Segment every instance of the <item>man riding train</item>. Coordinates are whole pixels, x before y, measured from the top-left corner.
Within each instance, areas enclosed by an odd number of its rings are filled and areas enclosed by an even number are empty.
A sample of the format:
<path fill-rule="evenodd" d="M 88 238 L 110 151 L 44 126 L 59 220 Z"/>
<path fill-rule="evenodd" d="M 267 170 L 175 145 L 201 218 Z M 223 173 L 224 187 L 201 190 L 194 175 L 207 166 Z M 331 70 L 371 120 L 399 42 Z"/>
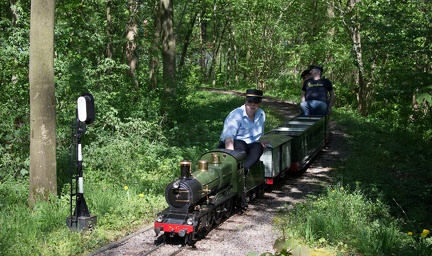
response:
<path fill-rule="evenodd" d="M 302 89 L 302 99 L 300 105 L 303 115 L 330 115 L 335 96 L 332 83 L 327 78 L 322 78 L 323 68 L 319 66 L 314 66 L 314 65 L 309 68 L 309 78 L 304 81 Z"/>

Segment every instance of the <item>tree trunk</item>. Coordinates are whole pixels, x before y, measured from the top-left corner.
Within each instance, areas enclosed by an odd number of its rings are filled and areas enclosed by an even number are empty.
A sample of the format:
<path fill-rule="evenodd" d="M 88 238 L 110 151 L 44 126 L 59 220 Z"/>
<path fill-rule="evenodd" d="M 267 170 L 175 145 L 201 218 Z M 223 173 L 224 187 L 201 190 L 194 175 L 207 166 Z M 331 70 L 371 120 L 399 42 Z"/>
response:
<path fill-rule="evenodd" d="M 173 4 L 172 0 L 161 0 L 161 9 L 160 7 L 161 15 L 161 25 L 162 47 L 163 69 L 163 79 L 165 86 L 171 88 L 166 88 L 171 93 L 175 93 L 175 87 L 171 85 L 174 82 L 176 73 L 176 44 L 173 27 L 174 22 L 173 9 Z"/>
<path fill-rule="evenodd" d="M 16 0 L 10 0 L 11 19 L 11 23 L 12 27 L 15 27 L 16 25 L 16 23 L 19 17 L 18 16 L 16 5 Z"/>
<path fill-rule="evenodd" d="M 111 29 L 112 21 L 111 14 L 112 0 L 106 0 L 106 19 L 107 25 L 106 29 L 107 37 L 108 42 L 106 48 L 106 57 L 108 58 L 112 58 L 113 54 L 112 53 L 112 36 Z"/>
<path fill-rule="evenodd" d="M 356 10 L 356 5 L 362 0 L 347 0 L 346 11 L 344 12 L 342 7 L 339 9 L 344 13 L 342 13 L 345 25 L 348 29 L 353 43 L 354 58 L 358 71 L 358 76 L 356 82 L 358 86 L 358 90 L 356 94 L 357 98 L 358 106 L 358 110 L 362 116 L 368 116 L 369 108 L 371 103 L 372 97 L 372 76 L 368 78 L 365 70 L 365 66 L 363 58 L 363 53 L 361 39 L 361 30 L 358 14 Z M 371 64 L 371 74 L 373 74 L 373 70 L 375 67 L 376 58 Z"/>
<path fill-rule="evenodd" d="M 160 4 L 158 1 L 155 5 L 153 15 L 154 13 L 154 25 L 153 40 L 152 45 L 150 51 L 150 67 L 149 74 L 151 85 L 153 90 L 157 88 L 158 86 L 158 79 L 157 81 L 158 76 L 159 62 L 158 54 L 160 53 L 159 48 L 160 43 L 161 21 Z"/>
<path fill-rule="evenodd" d="M 213 8 L 213 28 L 211 54 L 211 59 L 210 66 L 207 71 L 207 77 L 212 79 L 212 84 L 215 85 L 215 75 L 213 71 L 214 66 L 216 65 L 217 59 L 217 48 L 216 50 L 217 38 L 218 24 L 217 17 L 217 1 L 214 1 Z"/>
<path fill-rule="evenodd" d="M 367 116 L 368 112 L 368 104 L 367 99 L 368 89 L 367 84 L 365 80 L 365 74 L 361 42 L 360 30 L 360 26 L 357 22 L 351 29 L 351 34 L 353 45 L 353 49 L 355 54 L 355 58 L 358 70 L 358 85 L 359 89 L 357 93 L 358 109 L 362 116 Z"/>
<path fill-rule="evenodd" d="M 163 86 L 161 102 L 161 107 L 160 112 L 162 116 L 166 116 L 174 113 L 176 111 L 172 111 L 176 105 L 176 94 L 177 94 L 175 78 L 176 76 L 176 42 L 174 32 L 174 25 L 173 4 L 172 0 L 160 0 L 160 8 L 161 28 L 162 50 L 163 76 Z"/>
<path fill-rule="evenodd" d="M 126 48 L 126 56 L 127 64 L 129 67 L 129 76 L 133 79 L 136 89 L 140 88 L 139 87 L 139 83 L 135 76 L 135 72 L 137 68 L 138 64 L 138 59 L 136 51 L 137 49 L 137 43 L 136 36 L 137 38 L 138 27 L 136 19 L 137 9 L 140 4 L 133 0 L 128 0 L 129 14 L 129 21 L 126 26 L 126 41 L 127 39 Z"/>
<path fill-rule="evenodd" d="M 184 43 L 182 49 L 182 51 L 179 63 L 179 68 L 181 68 L 185 65 L 185 61 L 187 54 L 189 45 L 190 45 L 194 27 L 196 22 L 196 19 L 199 13 L 197 11 L 191 18 L 187 32 L 185 36 Z"/>
<path fill-rule="evenodd" d="M 29 70 L 30 92 L 30 172 L 29 205 L 34 207 L 35 201 L 41 199 L 48 200 L 50 194 L 57 194 L 56 159 L 56 106 L 54 78 L 54 18 L 55 0 L 31 0 L 31 7 L 30 30 L 30 61 Z"/>
<path fill-rule="evenodd" d="M 237 44 L 235 32 L 233 27 L 231 27 L 230 37 L 231 37 L 230 43 L 233 50 L 233 58 L 232 63 L 235 80 L 235 85 L 238 86 L 239 84 L 239 78 L 237 64 L 238 66 L 238 61 Z M 227 61 L 229 63 L 231 63 L 230 57 Z M 230 24 L 232 24 L 231 20 L 230 19 Z M 229 71 L 231 69 L 230 67 Z"/>
<path fill-rule="evenodd" d="M 208 64 L 211 61 L 209 55 L 207 51 L 211 46 L 211 44 L 207 44 L 207 19 L 206 21 L 205 16 L 206 14 L 205 9 L 202 9 L 199 19 L 200 29 L 200 33 L 199 37 L 200 41 L 200 56 L 199 63 L 200 61 L 201 74 L 202 74 L 204 78 L 206 78 L 207 72 L 206 72 Z"/>
<path fill-rule="evenodd" d="M 17 25 L 16 23 L 19 18 L 19 16 L 17 12 L 16 2 L 15 0 L 11 0 L 10 2 L 11 18 L 11 26 L 14 27 Z M 12 83 L 15 84 L 17 82 L 18 78 L 19 77 L 15 74 L 12 74 L 11 79 Z M 15 61 L 17 61 L 16 58 L 15 59 L 14 57 Z"/>

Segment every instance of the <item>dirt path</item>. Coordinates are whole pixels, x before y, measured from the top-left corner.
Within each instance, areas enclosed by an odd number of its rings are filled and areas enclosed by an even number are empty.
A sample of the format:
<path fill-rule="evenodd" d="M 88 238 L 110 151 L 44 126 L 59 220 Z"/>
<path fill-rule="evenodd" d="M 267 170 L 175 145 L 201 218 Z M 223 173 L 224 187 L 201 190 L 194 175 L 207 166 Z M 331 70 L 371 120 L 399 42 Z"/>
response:
<path fill-rule="evenodd" d="M 181 255 L 242 256 L 252 253 L 259 255 L 266 252 L 274 253 L 273 244 L 277 238 L 281 236 L 279 230 L 273 226 L 272 220 L 280 210 L 289 211 L 296 203 L 304 201 L 306 195 L 318 192 L 331 182 L 331 169 L 345 158 L 346 152 L 343 141 L 343 134 L 332 121 L 330 140 L 327 148 L 318 154 L 304 174 L 297 177 L 288 177 L 273 188 L 271 192 L 266 192 L 264 197 L 255 200 L 244 214 L 236 214 L 208 234 L 205 239 L 198 241 L 195 248 L 189 248 L 175 255 Z M 143 230 L 127 239 L 110 245 L 118 247 L 107 250 L 100 250 L 91 255 L 138 255 L 143 248 L 153 243 L 155 238 L 153 231 L 150 227 Z M 298 106 L 287 102 L 272 100 L 267 98 L 263 101 L 267 106 L 275 109 L 285 116 L 290 117 L 298 114 Z M 172 255 L 172 249 L 167 245 L 166 250 L 160 251 L 156 255 Z"/>

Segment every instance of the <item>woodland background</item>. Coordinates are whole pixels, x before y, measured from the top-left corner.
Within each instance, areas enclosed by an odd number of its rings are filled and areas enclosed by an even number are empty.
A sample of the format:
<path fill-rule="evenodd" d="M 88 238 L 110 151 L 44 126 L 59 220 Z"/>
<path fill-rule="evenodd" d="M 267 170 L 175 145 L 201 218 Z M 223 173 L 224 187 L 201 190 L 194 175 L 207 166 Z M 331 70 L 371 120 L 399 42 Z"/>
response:
<path fill-rule="evenodd" d="M 54 166 L 55 191 L 59 196 L 68 194 L 71 122 L 75 117 L 76 99 L 84 92 L 90 92 L 95 98 L 96 120 L 85 136 L 85 158 L 93 160 L 85 166 L 88 177 L 122 187 L 127 180 L 135 180 L 139 187 L 147 187 L 152 174 L 170 169 L 184 154 L 194 156 L 204 148 L 212 148 L 215 139 L 202 131 L 202 135 L 192 138 L 187 135 L 204 127 L 192 124 L 221 122 L 226 113 L 194 119 L 189 116 L 192 101 L 202 86 L 241 91 L 253 87 L 263 89 L 266 95 L 295 102 L 300 100 L 300 73 L 311 64 L 324 66 L 324 75 L 333 82 L 336 94 L 335 108 L 352 110 L 371 120 L 383 120 L 396 129 L 400 128 L 419 135 L 419 142 L 430 144 L 432 138 L 431 95 L 432 90 L 431 59 L 432 23 L 431 18 L 432 6 L 428 0 L 350 0 L 340 1 L 260 0 L 180 1 L 59 0 L 55 1 L 53 51 L 53 83 L 46 86 L 55 94 L 52 103 L 56 113 L 50 117 L 55 121 L 56 156 Z M 0 114 L 0 181 L 2 185 L 0 206 L 7 205 L 11 199 L 6 184 L 22 184 L 24 189 L 28 189 L 31 164 L 31 148 L 30 91 L 32 87 L 29 63 L 39 63 L 30 53 L 31 6 L 38 5 L 40 10 L 54 1 L 42 0 L 11 0 L 0 2 Z M 181 142 L 178 142 L 178 129 L 183 129 Z M 18 196 L 11 201 L 26 202 Z M 187 153 L 178 149 L 188 146 Z"/>
<path fill-rule="evenodd" d="M 60 151 L 67 146 L 69 122 L 73 116 L 77 97 L 83 92 L 91 92 L 97 100 L 97 125 L 105 130 L 114 129 L 119 122 L 135 118 L 160 121 L 164 124 L 175 122 L 182 110 L 182 103 L 187 95 L 201 85 L 230 89 L 256 87 L 265 90 L 266 94 L 288 99 L 299 94 L 299 73 L 311 64 L 324 65 L 324 75 L 334 83 L 337 96 L 336 106 L 358 109 L 359 113 L 391 120 L 396 125 L 406 126 L 410 124 L 420 127 L 428 141 L 432 136 L 430 112 L 431 93 L 431 41 L 432 37 L 431 4 L 427 0 L 390 1 L 349 0 L 345 1 L 175 1 L 119 1 L 115 0 L 95 1 L 66 1 L 58 0 L 55 9 L 54 63 L 58 145 Z M 12 176 L 19 177 L 28 175 L 29 115 L 29 50 L 30 1 L 11 0 L 0 2 L 0 50 L 1 116 L 1 143 L 2 163 L 0 177 Z M 5 167 L 12 160 L 23 163 L 13 169 Z"/>

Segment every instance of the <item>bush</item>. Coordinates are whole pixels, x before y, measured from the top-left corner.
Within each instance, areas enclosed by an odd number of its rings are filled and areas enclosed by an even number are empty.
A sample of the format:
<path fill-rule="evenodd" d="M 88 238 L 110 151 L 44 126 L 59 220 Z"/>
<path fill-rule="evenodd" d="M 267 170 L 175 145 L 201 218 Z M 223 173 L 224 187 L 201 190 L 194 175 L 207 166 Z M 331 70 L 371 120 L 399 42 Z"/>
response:
<path fill-rule="evenodd" d="M 326 246 L 331 245 L 341 251 L 347 251 L 359 253 L 366 255 L 399 255 L 403 251 L 407 253 L 402 255 L 414 255 L 411 249 L 414 244 L 409 236 L 405 233 L 400 232 L 400 226 L 397 221 L 391 218 L 388 212 L 388 207 L 379 200 L 373 202 L 365 197 L 359 190 L 349 191 L 340 186 L 328 187 L 325 193 L 317 197 L 310 197 L 306 203 L 296 205 L 294 209 L 288 214 L 282 213 L 282 216 L 276 219 L 277 226 L 279 226 L 285 237 L 303 237 L 307 242 L 321 246 Z"/>
<path fill-rule="evenodd" d="M 123 122 L 114 123 L 115 129 L 96 131 L 99 136 L 95 136 L 95 141 L 88 141 L 84 140 L 83 151 L 83 167 L 87 177 L 92 180 L 97 181 L 105 181 L 117 185 L 122 185 L 126 182 L 132 181 L 141 185 L 145 184 L 150 173 L 170 177 L 172 173 L 172 167 L 175 163 L 170 160 L 163 160 L 163 157 L 168 157 L 172 156 L 171 152 L 166 144 L 166 140 L 159 125 L 154 122 L 144 121 L 135 117 L 134 119 L 127 119 Z"/>

